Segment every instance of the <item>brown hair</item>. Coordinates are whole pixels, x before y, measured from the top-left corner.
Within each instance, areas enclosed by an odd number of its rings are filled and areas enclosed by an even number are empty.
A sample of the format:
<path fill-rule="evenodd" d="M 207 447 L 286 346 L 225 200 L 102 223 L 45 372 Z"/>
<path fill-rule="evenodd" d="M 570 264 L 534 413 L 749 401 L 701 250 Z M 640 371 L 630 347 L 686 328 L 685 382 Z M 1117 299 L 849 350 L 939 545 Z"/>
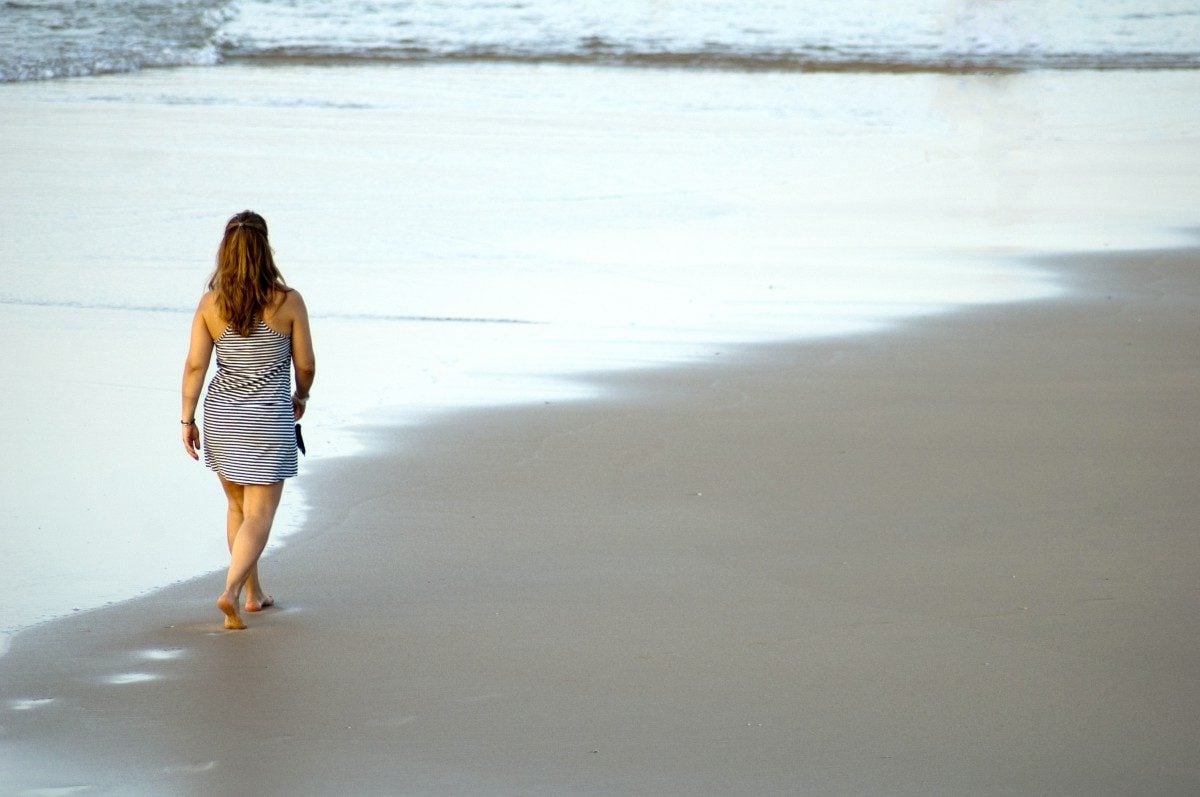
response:
<path fill-rule="evenodd" d="M 217 308 L 221 316 L 235 332 L 244 337 L 250 334 L 256 322 L 262 318 L 263 308 L 269 305 L 275 292 L 288 290 L 281 274 L 274 262 L 269 242 L 266 222 L 260 215 L 248 210 L 235 215 L 228 221 L 218 250 L 216 267 L 208 285 L 209 289 L 215 291 Z"/>

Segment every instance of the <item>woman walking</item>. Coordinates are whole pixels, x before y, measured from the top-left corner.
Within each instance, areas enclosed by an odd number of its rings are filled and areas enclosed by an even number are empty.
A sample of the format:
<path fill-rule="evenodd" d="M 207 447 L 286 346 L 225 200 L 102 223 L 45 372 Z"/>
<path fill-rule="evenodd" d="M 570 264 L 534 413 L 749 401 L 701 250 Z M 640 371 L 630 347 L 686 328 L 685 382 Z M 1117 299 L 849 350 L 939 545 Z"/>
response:
<path fill-rule="evenodd" d="M 244 587 L 246 612 L 256 612 L 275 603 L 262 588 L 257 563 L 265 547 L 286 478 L 297 475 L 297 436 L 294 424 L 302 417 L 315 372 L 315 362 L 306 307 L 299 293 L 286 285 L 273 260 L 265 219 L 247 210 L 228 220 L 217 256 L 217 265 L 194 316 L 182 383 L 182 437 L 186 453 L 198 460 L 202 439 L 194 415 L 214 347 L 218 366 L 204 396 L 204 463 L 216 472 L 228 501 L 227 532 L 230 561 L 224 592 L 216 599 L 227 629 L 245 629 L 238 607 Z M 294 371 L 295 391 L 290 387 Z"/>

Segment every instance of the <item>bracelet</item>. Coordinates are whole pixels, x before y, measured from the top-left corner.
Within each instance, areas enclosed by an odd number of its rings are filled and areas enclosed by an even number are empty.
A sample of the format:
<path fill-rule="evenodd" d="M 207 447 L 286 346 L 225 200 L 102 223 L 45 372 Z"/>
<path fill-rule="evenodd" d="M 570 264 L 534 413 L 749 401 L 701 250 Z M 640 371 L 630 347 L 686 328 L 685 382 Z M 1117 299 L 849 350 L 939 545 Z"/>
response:
<path fill-rule="evenodd" d="M 195 425 L 195 420 L 193 419 L 189 421 L 183 420 L 181 420 L 181 424 L 185 426 L 191 426 Z"/>
<path fill-rule="evenodd" d="M 296 403 L 301 406 L 305 406 L 310 396 L 306 395 L 302 397 L 297 393 L 293 393 L 292 400 Z"/>

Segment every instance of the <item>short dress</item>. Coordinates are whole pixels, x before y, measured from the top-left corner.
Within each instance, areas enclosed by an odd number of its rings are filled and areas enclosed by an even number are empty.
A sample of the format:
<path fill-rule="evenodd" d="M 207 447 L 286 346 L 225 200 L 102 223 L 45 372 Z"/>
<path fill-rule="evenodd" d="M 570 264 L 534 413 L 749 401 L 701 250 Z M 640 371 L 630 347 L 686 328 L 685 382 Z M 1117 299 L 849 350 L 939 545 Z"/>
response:
<path fill-rule="evenodd" d="M 245 338 L 228 327 L 215 343 L 218 369 L 208 385 L 204 401 L 203 426 L 205 464 L 231 483 L 261 485 L 272 484 L 297 474 L 298 460 L 291 392 L 291 337 L 278 333 L 260 320 Z"/>

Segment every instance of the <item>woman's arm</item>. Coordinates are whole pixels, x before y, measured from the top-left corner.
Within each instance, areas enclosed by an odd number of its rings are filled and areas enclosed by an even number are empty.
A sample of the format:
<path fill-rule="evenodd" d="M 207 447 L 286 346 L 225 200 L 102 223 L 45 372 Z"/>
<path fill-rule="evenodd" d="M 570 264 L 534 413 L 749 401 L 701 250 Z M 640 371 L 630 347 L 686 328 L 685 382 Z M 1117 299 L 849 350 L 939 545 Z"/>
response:
<path fill-rule="evenodd" d="M 190 336 L 189 350 L 185 362 L 182 381 L 182 411 L 181 415 L 183 444 L 188 454 L 194 459 L 199 459 L 198 452 L 200 445 L 199 430 L 195 423 L 195 414 L 203 384 L 210 362 L 214 343 L 204 317 L 204 302 L 203 298 L 194 315 Z"/>
<path fill-rule="evenodd" d="M 307 310 L 303 300 L 298 291 L 292 290 L 288 295 L 287 300 L 292 317 L 292 353 L 296 388 L 293 400 L 294 417 L 297 421 L 303 416 L 307 399 L 315 376 L 315 358 Z"/>

